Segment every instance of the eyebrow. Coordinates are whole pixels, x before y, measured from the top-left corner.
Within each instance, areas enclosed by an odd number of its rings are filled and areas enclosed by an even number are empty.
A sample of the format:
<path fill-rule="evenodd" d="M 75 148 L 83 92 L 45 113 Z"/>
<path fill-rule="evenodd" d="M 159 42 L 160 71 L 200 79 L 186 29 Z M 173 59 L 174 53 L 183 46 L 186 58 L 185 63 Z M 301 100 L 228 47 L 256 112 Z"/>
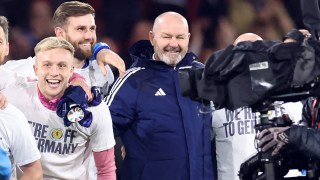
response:
<path fill-rule="evenodd" d="M 185 37 L 187 35 L 183 34 L 174 35 L 167 33 L 162 33 L 162 35 L 169 36 L 181 36 Z"/>
<path fill-rule="evenodd" d="M 82 27 L 86 28 L 88 26 L 84 25 L 76 25 L 75 28 L 84 28 Z M 96 28 L 98 26 L 94 25 L 90 25 L 89 27 L 91 28 L 92 27 Z"/>

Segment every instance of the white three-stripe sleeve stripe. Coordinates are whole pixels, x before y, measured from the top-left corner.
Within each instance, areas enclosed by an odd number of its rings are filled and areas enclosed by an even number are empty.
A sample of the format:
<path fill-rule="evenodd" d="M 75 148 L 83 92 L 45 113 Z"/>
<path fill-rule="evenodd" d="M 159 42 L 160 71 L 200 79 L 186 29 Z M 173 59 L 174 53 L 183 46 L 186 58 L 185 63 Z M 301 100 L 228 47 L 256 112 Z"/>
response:
<path fill-rule="evenodd" d="M 139 68 L 137 68 L 136 66 L 136 68 L 132 68 L 126 71 L 123 78 L 118 78 L 112 87 L 109 94 L 113 93 L 118 86 L 119 86 L 120 82 L 118 81 L 121 81 L 129 74 L 133 71 L 134 71 Z"/>
<path fill-rule="evenodd" d="M 113 86 L 110 92 L 109 97 L 108 95 L 105 101 L 108 106 L 110 105 L 113 100 L 116 93 L 120 88 L 124 82 L 125 82 L 127 78 L 131 76 L 133 74 L 142 69 L 143 69 L 145 68 L 137 67 L 136 68 L 132 68 L 128 70 L 125 74 L 123 78 L 118 78 L 114 85 Z"/>

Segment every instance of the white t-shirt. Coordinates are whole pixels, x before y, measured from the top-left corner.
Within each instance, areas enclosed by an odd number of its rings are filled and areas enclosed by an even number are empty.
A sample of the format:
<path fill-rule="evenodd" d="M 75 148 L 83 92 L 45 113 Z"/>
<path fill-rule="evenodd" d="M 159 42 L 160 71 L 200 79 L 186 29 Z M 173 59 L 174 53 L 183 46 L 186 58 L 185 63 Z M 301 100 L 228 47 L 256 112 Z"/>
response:
<path fill-rule="evenodd" d="M 93 61 L 89 61 L 90 65 L 82 69 L 76 68 L 73 70 L 77 73 L 83 76 L 85 79 L 88 85 L 93 86 L 103 87 L 107 81 L 108 85 L 112 84 L 114 80 L 114 76 L 111 69 L 110 70 L 109 64 L 105 66 L 107 70 L 107 75 L 103 76 L 101 71 L 98 65 L 96 60 L 91 60 Z M 35 62 L 35 57 L 28 57 L 27 59 L 15 60 L 11 60 L 6 62 L 3 66 L 5 68 L 12 71 L 16 72 L 24 77 L 28 77 L 29 80 L 33 80 L 37 79 L 33 69 L 33 66 Z"/>
<path fill-rule="evenodd" d="M 22 166 L 33 162 L 40 159 L 40 154 L 38 148 L 37 150 L 36 142 L 33 136 L 26 118 L 22 113 L 22 112 L 15 107 L 11 104 L 8 105 L 4 110 L 0 110 L 0 147 L 6 151 L 10 157 L 13 167 L 18 166 Z M 15 172 L 12 173 L 14 179 L 16 178 Z"/>
<path fill-rule="evenodd" d="M 217 160 L 218 180 L 235 180 L 239 179 L 238 173 L 240 169 L 240 165 L 246 160 L 258 152 L 256 148 L 255 141 L 256 133 L 255 129 L 256 119 L 259 123 L 259 113 L 252 113 L 251 108 L 240 108 L 234 111 L 231 111 L 224 109 L 217 110 L 213 112 L 213 118 L 212 122 L 213 130 L 213 134 L 215 138 L 216 146 L 216 156 Z M 288 114 L 291 120 L 297 122 L 301 120 L 302 107 L 302 103 L 299 102 L 295 103 L 286 103 L 275 109 L 270 116 L 270 118 L 276 117 L 280 117 L 284 114 Z"/>
<path fill-rule="evenodd" d="M 87 110 L 92 112 L 93 118 L 92 125 L 88 128 L 82 126 L 78 123 L 74 123 L 68 127 L 65 126 L 62 118 L 58 117 L 55 111 L 51 111 L 43 106 L 38 97 L 37 84 L 35 81 L 24 85 L 17 85 L 6 88 L 3 92 L 7 97 L 9 102 L 11 102 L 25 114 L 37 143 L 38 148 L 41 154 L 41 161 L 45 179 L 88 179 L 88 172 L 87 168 L 88 164 L 88 148 L 90 142 L 90 146 L 94 152 L 100 152 L 112 148 L 115 144 L 113 133 L 111 117 L 108 107 L 103 103 L 97 106 L 87 108 Z"/>
<path fill-rule="evenodd" d="M 9 86 L 13 84 L 25 83 L 27 82 L 27 78 L 22 76 L 15 72 L 7 69 L 2 66 L 0 66 L 0 90 L 4 89 Z"/>

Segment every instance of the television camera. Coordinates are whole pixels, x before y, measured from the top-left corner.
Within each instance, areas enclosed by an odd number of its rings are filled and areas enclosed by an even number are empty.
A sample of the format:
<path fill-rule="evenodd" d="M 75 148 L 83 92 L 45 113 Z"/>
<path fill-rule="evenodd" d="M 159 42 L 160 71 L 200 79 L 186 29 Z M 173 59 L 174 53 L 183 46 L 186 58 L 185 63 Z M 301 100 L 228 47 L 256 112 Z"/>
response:
<path fill-rule="evenodd" d="M 273 103 L 277 101 L 288 102 L 294 102 L 306 99 L 311 96 L 320 97 L 320 44 L 319 40 L 320 24 L 320 14 L 318 0 L 306 1 L 301 0 L 301 4 L 305 26 L 310 29 L 311 36 L 300 39 L 298 30 L 289 33 L 289 37 L 297 41 L 288 43 L 269 41 L 242 42 L 236 45 L 230 45 L 224 49 L 213 54 L 206 62 L 204 67 L 194 66 L 183 68 L 179 70 L 179 75 L 182 94 L 191 98 L 202 102 L 206 104 L 213 102 L 215 109 L 226 108 L 230 110 L 234 110 L 241 107 L 251 107 L 253 112 L 260 112 L 260 122 L 256 124 L 256 129 L 260 131 L 267 128 L 272 127 L 287 126 L 286 122 L 280 117 L 269 119 L 267 111 L 274 109 Z M 288 157 L 295 152 L 280 153 L 278 156 L 271 156 L 271 152 L 258 152 L 257 154 L 246 161 L 241 166 L 239 177 L 244 180 L 263 179 L 270 180 L 281 179 L 292 167 L 300 169 L 309 169 L 307 178 L 314 179 L 319 176 L 317 167 L 307 158 L 299 158 L 297 163 L 293 161 Z"/>

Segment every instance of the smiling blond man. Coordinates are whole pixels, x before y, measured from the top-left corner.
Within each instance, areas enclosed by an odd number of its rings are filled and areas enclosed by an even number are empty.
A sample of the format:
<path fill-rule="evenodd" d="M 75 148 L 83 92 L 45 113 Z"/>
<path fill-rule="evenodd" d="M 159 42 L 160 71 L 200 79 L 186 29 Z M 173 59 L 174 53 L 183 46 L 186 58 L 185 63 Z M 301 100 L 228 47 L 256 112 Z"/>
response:
<path fill-rule="evenodd" d="M 89 179 L 87 170 L 89 154 L 87 152 L 92 150 L 98 170 L 98 178 L 114 180 L 115 176 L 114 147 L 115 143 L 113 135 L 111 118 L 108 107 L 102 103 L 96 106 L 86 108 L 92 113 L 93 119 L 89 127 L 87 127 L 78 122 L 68 118 L 71 124 L 66 124 L 63 119 L 56 114 L 58 104 L 62 97 L 69 87 L 68 82 L 74 71 L 73 62 L 74 49 L 72 45 L 64 39 L 57 37 L 49 37 L 39 42 L 35 48 L 36 60 L 34 66 L 34 71 L 38 78 L 37 82 L 30 82 L 23 84 L 16 84 L 5 89 L 4 93 L 10 102 L 23 111 L 27 118 L 41 155 L 41 163 L 43 168 L 44 178 L 63 179 Z M 73 114 L 81 114 L 81 111 L 71 111 L 70 117 Z M 79 121 L 84 121 L 78 115 Z"/>

